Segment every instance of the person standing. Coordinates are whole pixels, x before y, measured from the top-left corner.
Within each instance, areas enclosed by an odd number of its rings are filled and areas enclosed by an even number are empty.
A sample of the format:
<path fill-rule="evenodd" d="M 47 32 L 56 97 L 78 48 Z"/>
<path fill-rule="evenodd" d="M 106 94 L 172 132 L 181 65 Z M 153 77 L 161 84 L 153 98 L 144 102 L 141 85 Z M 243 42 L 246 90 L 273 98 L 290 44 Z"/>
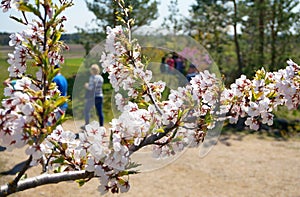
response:
<path fill-rule="evenodd" d="M 67 96 L 68 84 L 67 80 L 66 79 L 61 73 L 60 70 L 53 79 L 53 82 L 56 83 L 57 86 L 59 91 L 60 91 L 60 96 Z M 68 107 L 68 103 L 66 102 L 64 103 L 60 106 L 58 107 L 63 111 L 61 112 L 65 113 Z M 60 65 L 58 64 L 53 68 L 57 69 L 60 68 Z"/>
<path fill-rule="evenodd" d="M 167 57 L 166 63 L 167 63 L 169 67 L 169 71 L 173 72 L 175 68 L 175 60 L 173 59 L 173 55 L 172 54 L 168 54 L 168 59 Z"/>
<path fill-rule="evenodd" d="M 166 62 L 166 57 L 162 57 L 161 61 L 160 68 L 161 73 L 167 73 L 168 71 L 168 66 L 169 68 L 168 64 L 166 64 L 165 60 Z"/>
<path fill-rule="evenodd" d="M 97 64 L 93 64 L 90 68 L 90 73 L 89 82 L 84 84 L 85 89 L 86 87 L 86 92 L 85 99 L 86 97 L 84 112 L 85 121 L 85 125 L 89 124 L 90 116 L 90 111 L 93 106 L 94 105 L 96 109 L 97 115 L 99 119 L 100 126 L 104 126 L 104 117 L 102 109 L 103 101 L 103 92 L 102 87 L 104 82 L 103 78 L 100 74 L 100 69 L 98 65 Z"/>
<path fill-rule="evenodd" d="M 184 61 L 183 57 L 179 55 L 180 56 L 176 55 L 175 58 L 175 62 L 176 68 L 180 73 L 184 74 L 185 68 Z"/>
<path fill-rule="evenodd" d="M 194 64 L 190 64 L 189 69 L 188 69 L 186 77 L 189 82 L 190 82 L 192 78 L 199 74 L 199 72 L 195 65 Z"/>

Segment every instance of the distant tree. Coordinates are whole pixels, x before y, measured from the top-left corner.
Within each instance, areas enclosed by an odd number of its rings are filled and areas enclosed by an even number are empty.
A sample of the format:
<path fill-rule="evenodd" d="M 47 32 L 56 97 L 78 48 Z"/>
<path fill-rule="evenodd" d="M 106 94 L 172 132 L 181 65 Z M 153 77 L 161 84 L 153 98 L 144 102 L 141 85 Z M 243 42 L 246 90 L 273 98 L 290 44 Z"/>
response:
<path fill-rule="evenodd" d="M 75 41 L 77 42 L 76 43 L 80 44 L 84 47 L 85 51 L 85 55 L 88 55 L 90 50 L 94 47 L 93 46 L 105 38 L 105 32 L 102 31 L 97 28 L 89 28 L 87 25 L 86 28 L 76 27 L 79 35 L 79 39 Z"/>
<path fill-rule="evenodd" d="M 169 15 L 166 17 L 164 19 L 162 26 L 165 28 L 170 32 L 175 35 L 181 30 L 182 30 L 181 18 L 183 17 L 178 7 L 178 0 L 171 0 L 169 5 L 168 6 Z"/>
<path fill-rule="evenodd" d="M 290 42 L 293 38 L 292 34 L 295 33 L 293 27 L 299 20 L 299 10 L 297 14 L 294 10 L 300 5 L 299 1 L 291 0 L 270 0 L 270 16 L 268 20 L 269 26 L 269 30 L 271 50 L 271 57 L 269 69 L 272 70 L 276 69 L 276 65 L 286 57 L 285 51 L 288 49 L 284 46 L 288 46 Z"/>
<path fill-rule="evenodd" d="M 62 40 L 67 43 L 69 44 L 73 44 L 77 42 L 77 41 L 80 37 L 81 36 L 77 33 L 64 33 L 63 35 L 62 33 L 61 40 Z"/>
<path fill-rule="evenodd" d="M 245 62 L 247 66 L 246 70 L 252 71 L 260 66 L 266 65 L 273 71 L 279 63 L 279 61 L 283 61 L 283 58 L 286 58 L 287 46 L 290 44 L 292 36 L 295 33 L 294 26 L 299 19 L 299 10 L 297 15 L 295 10 L 299 4 L 299 0 L 261 0 L 257 1 L 253 0 L 246 0 L 238 2 L 241 8 L 240 12 L 244 19 L 242 22 L 242 35 L 243 45 L 242 50 L 244 54 L 251 54 L 251 56 L 245 56 Z M 267 51 L 270 55 L 266 55 Z M 280 55 L 278 52 L 280 48 Z"/>
<path fill-rule="evenodd" d="M 121 23 L 116 20 L 117 16 L 120 11 L 120 9 L 116 3 L 116 1 L 98 0 L 91 1 L 89 0 L 85 0 L 86 4 L 88 8 L 96 17 L 95 21 L 99 28 L 101 28 L 105 33 L 107 25 L 111 25 L 115 26 L 121 24 Z M 129 18 L 134 18 L 136 27 L 133 30 L 133 31 L 140 27 L 144 25 L 149 25 L 153 20 L 157 19 L 158 15 L 158 7 L 157 9 L 158 4 L 157 0 L 127 0 L 125 2 L 126 6 L 132 5 L 133 10 Z"/>
<path fill-rule="evenodd" d="M 10 39 L 9 36 L 11 35 L 8 33 L 0 33 L 0 45 L 7 45 Z"/>
<path fill-rule="evenodd" d="M 118 16 L 120 12 L 120 9 L 116 1 L 110 0 L 111 1 L 103 0 L 95 0 L 93 1 L 89 0 L 85 0 L 88 9 L 95 15 L 95 19 L 90 22 L 96 22 L 96 27 L 91 28 L 87 24 L 87 26 L 83 28 L 81 27 L 77 27 L 78 33 L 80 34 L 80 38 L 78 41 L 78 43 L 84 46 L 86 55 L 87 55 L 94 45 L 94 44 L 99 42 L 105 38 L 106 34 L 106 26 L 115 26 L 121 24 L 118 20 Z M 144 25 L 149 25 L 151 21 L 155 20 L 158 16 L 158 7 L 157 9 L 158 2 L 155 0 L 129 0 L 125 2 L 127 8 L 130 4 L 132 6 L 133 10 L 130 17 L 135 19 L 135 27 L 133 31 Z"/>
<path fill-rule="evenodd" d="M 259 38 L 259 45 L 258 50 L 259 54 L 258 61 L 258 65 L 264 65 L 264 61 L 265 57 L 264 58 L 265 48 L 264 50 L 265 42 L 265 17 L 266 5 L 266 1 L 264 0 L 254 0 L 255 5 L 257 10 L 258 10 L 258 26 Z"/>
<path fill-rule="evenodd" d="M 238 6 L 238 1 L 235 0 L 231 0 L 231 1 L 233 4 L 231 18 L 231 23 L 233 27 L 234 32 L 234 40 L 236 56 L 237 60 L 238 68 L 237 76 L 241 75 L 243 71 L 244 64 L 242 58 L 240 46 L 238 31 L 238 25 L 241 21 L 241 19 Z"/>
<path fill-rule="evenodd" d="M 223 47 L 222 45 L 226 42 L 226 36 L 228 20 L 227 13 L 228 9 L 224 4 L 228 1 L 218 0 L 197 0 L 191 7 L 190 13 L 191 17 L 186 20 L 186 28 L 190 28 L 190 34 L 211 52 L 217 63 L 221 63 Z"/>

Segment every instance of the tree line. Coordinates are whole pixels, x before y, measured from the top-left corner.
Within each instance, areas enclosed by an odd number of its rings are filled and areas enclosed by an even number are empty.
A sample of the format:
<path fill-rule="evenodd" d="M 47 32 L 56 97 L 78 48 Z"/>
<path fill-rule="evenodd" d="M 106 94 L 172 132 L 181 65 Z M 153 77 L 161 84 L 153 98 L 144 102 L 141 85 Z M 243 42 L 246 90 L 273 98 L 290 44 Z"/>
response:
<path fill-rule="evenodd" d="M 11 34 L 4 32 L 0 32 L 0 45 L 4 45 L 2 46 L 7 45 L 8 45 L 10 39 L 9 36 Z"/>
<path fill-rule="evenodd" d="M 171 0 L 167 9 L 169 14 L 163 21 L 162 28 L 167 29 L 170 34 L 185 34 L 191 36 L 202 44 L 210 53 L 224 74 L 233 77 L 229 81 L 243 73 L 251 76 L 255 70 L 263 66 L 271 70 L 278 69 L 287 58 L 292 58 L 298 60 L 300 56 L 297 52 L 299 48 L 297 45 L 299 42 L 299 18 L 300 2 L 297 0 L 201 0 L 195 0 L 190 7 L 188 17 L 184 17 L 179 10 L 178 0 Z M 114 1 L 103 1 L 105 0 L 92 1 L 86 0 L 87 8 L 94 14 L 98 32 L 105 32 L 106 24 L 111 24 L 118 25 L 116 14 L 118 13 L 117 6 Z M 125 3 L 132 5 L 134 11 L 132 14 L 137 28 L 147 25 L 152 21 L 158 18 L 158 10 L 159 2 L 155 0 L 130 0 Z M 84 35 L 87 33 L 86 29 L 79 28 L 81 35 L 85 37 L 83 45 L 103 39 L 104 33 L 98 35 L 92 34 Z M 92 33 L 97 31 L 92 28 Z"/>
<path fill-rule="evenodd" d="M 243 73 L 251 76 L 255 70 L 263 66 L 272 71 L 281 67 L 283 62 L 289 58 L 300 60 L 298 42 L 299 44 L 300 24 L 299 16 L 300 2 L 296 0 L 195 0 L 190 7 L 188 17 L 183 16 L 180 12 L 178 0 L 171 0 L 167 10 L 169 14 L 164 20 L 161 28 L 167 30 L 171 34 L 183 34 L 191 36 L 202 44 L 209 52 L 223 73 L 227 76 L 232 76 L 226 80 L 230 83 L 236 77 Z M 85 0 L 88 9 L 95 15 L 93 22 L 97 25 L 92 28 L 90 26 L 82 27 L 77 27 L 79 33 L 63 35 L 62 39 L 69 43 L 78 43 L 84 46 L 86 56 L 96 42 L 98 43 L 104 39 L 106 35 L 105 31 L 108 25 L 115 26 L 120 24 L 118 17 L 120 9 L 115 1 L 96 0 L 98 1 Z M 159 1 L 155 0 L 127 0 L 126 5 L 132 7 L 131 17 L 135 19 L 135 31 L 143 26 L 148 25 L 159 17 L 158 12 Z M 7 44 L 9 40 L 8 36 L 3 33 L 0 36 L 0 45 Z"/>

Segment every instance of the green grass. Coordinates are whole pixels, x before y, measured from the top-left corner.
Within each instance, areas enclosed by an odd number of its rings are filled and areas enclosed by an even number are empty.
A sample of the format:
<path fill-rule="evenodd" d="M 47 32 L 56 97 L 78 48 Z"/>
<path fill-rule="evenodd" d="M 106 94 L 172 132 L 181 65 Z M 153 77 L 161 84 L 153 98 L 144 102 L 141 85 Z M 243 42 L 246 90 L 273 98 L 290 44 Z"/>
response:
<path fill-rule="evenodd" d="M 280 106 L 277 111 L 274 112 L 274 114 L 278 117 L 286 119 L 292 121 L 300 120 L 300 110 L 288 110 L 286 107 Z"/>
<path fill-rule="evenodd" d="M 1 82 L 0 89 L 0 99 L 2 100 L 4 96 L 3 94 L 4 90 L 3 81 L 8 78 L 8 74 L 9 76 L 7 69 L 9 65 L 7 62 L 7 54 L 5 57 L 5 55 L 2 51 L 0 54 L 0 68 L 1 72 L 0 77 L 0 84 Z"/>
<path fill-rule="evenodd" d="M 63 63 L 62 66 L 62 72 L 64 72 L 68 75 L 70 73 L 66 72 L 64 71 L 70 71 L 70 69 L 76 70 L 76 72 L 79 68 L 79 66 L 81 66 L 83 64 L 84 60 L 84 58 L 78 58 L 74 57 L 76 58 L 71 58 L 65 59 L 64 65 Z"/>

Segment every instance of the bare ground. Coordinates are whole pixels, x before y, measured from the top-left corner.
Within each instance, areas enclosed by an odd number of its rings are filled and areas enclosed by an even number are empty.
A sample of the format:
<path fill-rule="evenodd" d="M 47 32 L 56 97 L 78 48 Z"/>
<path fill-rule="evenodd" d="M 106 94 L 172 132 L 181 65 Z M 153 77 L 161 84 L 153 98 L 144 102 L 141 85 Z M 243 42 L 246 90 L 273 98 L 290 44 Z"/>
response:
<path fill-rule="evenodd" d="M 300 196 L 300 140 L 279 141 L 272 138 L 263 138 L 259 135 L 228 134 L 221 136 L 218 143 L 207 156 L 201 159 L 198 155 L 199 150 L 195 149 L 191 149 L 185 152 L 179 159 L 163 168 L 153 171 L 131 176 L 130 180 L 131 188 L 129 192 L 119 196 L 181 196 L 287 196 Z M 98 196 L 97 187 L 98 181 L 95 179 L 80 188 L 75 182 L 62 183 L 54 185 L 43 186 L 38 188 L 11 195 L 15 197 L 36 197 L 40 196 L 51 197 L 58 197 L 63 196 L 67 197 Z M 6 163 L 0 167 L 1 171 L 8 169 L 27 157 L 21 152 L 1 152 L 1 160 Z M 6 177 L 0 177 L 1 184 L 13 178 L 11 175 Z M 30 170 L 29 175 L 36 174 L 37 170 Z M 66 124 L 66 128 L 72 128 L 72 125 Z M 105 196 L 113 196 L 111 193 Z"/>

